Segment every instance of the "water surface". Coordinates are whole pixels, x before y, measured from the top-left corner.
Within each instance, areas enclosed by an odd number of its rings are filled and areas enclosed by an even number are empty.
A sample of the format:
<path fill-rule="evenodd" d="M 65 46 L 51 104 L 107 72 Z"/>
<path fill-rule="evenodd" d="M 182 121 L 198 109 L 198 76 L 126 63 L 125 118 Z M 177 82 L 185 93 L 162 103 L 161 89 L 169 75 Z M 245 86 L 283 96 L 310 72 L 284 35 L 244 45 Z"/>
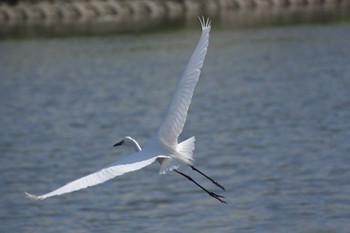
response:
<path fill-rule="evenodd" d="M 39 202 L 26 199 L 22 191 L 41 194 L 52 190 L 67 182 L 101 168 L 131 151 L 111 146 L 127 134 L 143 142 L 155 132 L 177 81 L 200 35 L 199 28 L 134 36 L 130 35 L 103 37 L 38 40 L 9 40 L 0 42 L 0 197 L 0 232 L 7 232 L 263 232 L 347 232 L 350 227 L 350 156 L 350 64 L 350 24 L 332 24 L 236 30 L 213 28 L 209 49 L 200 80 L 195 92 L 182 140 L 193 135 L 197 137 L 195 155 L 196 165 L 226 186 L 227 205 L 223 205 L 211 198 L 185 179 L 175 174 L 158 176 L 159 164 L 123 176 L 96 187 Z M 219 193 L 224 194 L 205 179 L 184 166 L 183 170 L 205 186 Z"/>

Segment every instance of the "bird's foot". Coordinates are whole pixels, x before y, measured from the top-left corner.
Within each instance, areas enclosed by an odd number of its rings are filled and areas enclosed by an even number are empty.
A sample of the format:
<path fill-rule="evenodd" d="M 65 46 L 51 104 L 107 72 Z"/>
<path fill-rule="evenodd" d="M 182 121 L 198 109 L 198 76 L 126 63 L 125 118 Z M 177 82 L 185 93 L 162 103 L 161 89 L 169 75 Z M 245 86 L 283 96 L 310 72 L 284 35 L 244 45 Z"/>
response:
<path fill-rule="evenodd" d="M 226 191 L 225 187 L 224 187 L 218 182 L 214 180 L 212 182 L 217 186 L 223 190 L 224 191 Z"/>
<path fill-rule="evenodd" d="M 216 199 L 222 203 L 225 204 L 226 204 L 228 203 L 223 200 L 221 199 L 226 197 L 223 196 L 218 194 L 217 194 L 213 192 L 210 192 L 209 190 L 208 194 L 212 197 Z"/>

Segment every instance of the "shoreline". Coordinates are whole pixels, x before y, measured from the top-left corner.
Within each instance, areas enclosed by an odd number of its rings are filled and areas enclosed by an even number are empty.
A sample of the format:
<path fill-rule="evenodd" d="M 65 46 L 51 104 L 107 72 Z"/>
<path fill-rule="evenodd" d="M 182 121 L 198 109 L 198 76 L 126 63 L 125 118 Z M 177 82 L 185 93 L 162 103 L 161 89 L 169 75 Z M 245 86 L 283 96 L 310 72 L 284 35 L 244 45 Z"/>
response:
<path fill-rule="evenodd" d="M 202 0 L 127 0 L 86 0 L 53 0 L 49 1 L 20 1 L 14 5 L 0 3 L 0 38 L 13 37 L 57 36 L 110 34 L 115 33 L 127 33 L 152 31 L 172 25 L 193 25 L 196 17 L 200 15 L 208 16 L 224 26 L 237 27 L 246 27 L 294 23 L 340 20 L 350 18 L 350 0 Z"/>

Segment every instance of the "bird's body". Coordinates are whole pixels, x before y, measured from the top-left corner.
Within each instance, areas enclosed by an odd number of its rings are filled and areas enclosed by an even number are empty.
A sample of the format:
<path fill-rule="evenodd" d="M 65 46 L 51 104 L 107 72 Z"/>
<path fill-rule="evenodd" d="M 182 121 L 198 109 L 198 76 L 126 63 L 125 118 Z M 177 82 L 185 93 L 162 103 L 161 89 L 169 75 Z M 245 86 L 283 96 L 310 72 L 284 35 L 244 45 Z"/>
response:
<path fill-rule="evenodd" d="M 102 183 L 117 176 L 133 171 L 138 170 L 156 161 L 160 162 L 160 173 L 163 174 L 173 170 L 189 179 L 213 197 L 224 203 L 226 203 L 220 199 L 224 197 L 211 192 L 205 189 L 188 176 L 177 170 L 180 164 L 186 164 L 209 179 L 214 183 L 224 190 L 224 188 L 215 181 L 201 172 L 193 166 L 193 154 L 195 138 L 192 137 L 178 144 L 178 137 L 182 131 L 186 120 L 188 110 L 192 97 L 194 89 L 197 84 L 208 46 L 209 34 L 211 27 L 210 20 L 200 19 L 202 27 L 202 33 L 199 41 L 187 65 L 183 75 L 178 83 L 161 124 L 155 136 L 148 140 L 141 148 L 137 141 L 130 137 L 126 137 L 114 146 L 124 145 L 134 147 L 135 153 L 125 157 L 96 172 L 73 181 L 53 191 L 43 195 L 37 196 L 27 193 L 26 194 L 29 198 L 41 200 L 50 197 L 72 192 Z"/>

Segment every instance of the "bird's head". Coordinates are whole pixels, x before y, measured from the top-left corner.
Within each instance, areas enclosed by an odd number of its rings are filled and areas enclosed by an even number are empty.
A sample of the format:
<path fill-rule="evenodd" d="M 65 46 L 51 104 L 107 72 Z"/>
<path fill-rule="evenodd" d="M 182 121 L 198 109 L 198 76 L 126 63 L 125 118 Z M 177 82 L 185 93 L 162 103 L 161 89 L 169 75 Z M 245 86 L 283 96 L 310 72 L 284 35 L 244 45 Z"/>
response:
<path fill-rule="evenodd" d="M 141 148 L 137 141 L 129 136 L 127 136 L 122 140 L 113 145 L 114 147 L 118 146 L 122 146 L 131 147 L 135 149 L 135 151 L 140 151 L 141 149 Z"/>

